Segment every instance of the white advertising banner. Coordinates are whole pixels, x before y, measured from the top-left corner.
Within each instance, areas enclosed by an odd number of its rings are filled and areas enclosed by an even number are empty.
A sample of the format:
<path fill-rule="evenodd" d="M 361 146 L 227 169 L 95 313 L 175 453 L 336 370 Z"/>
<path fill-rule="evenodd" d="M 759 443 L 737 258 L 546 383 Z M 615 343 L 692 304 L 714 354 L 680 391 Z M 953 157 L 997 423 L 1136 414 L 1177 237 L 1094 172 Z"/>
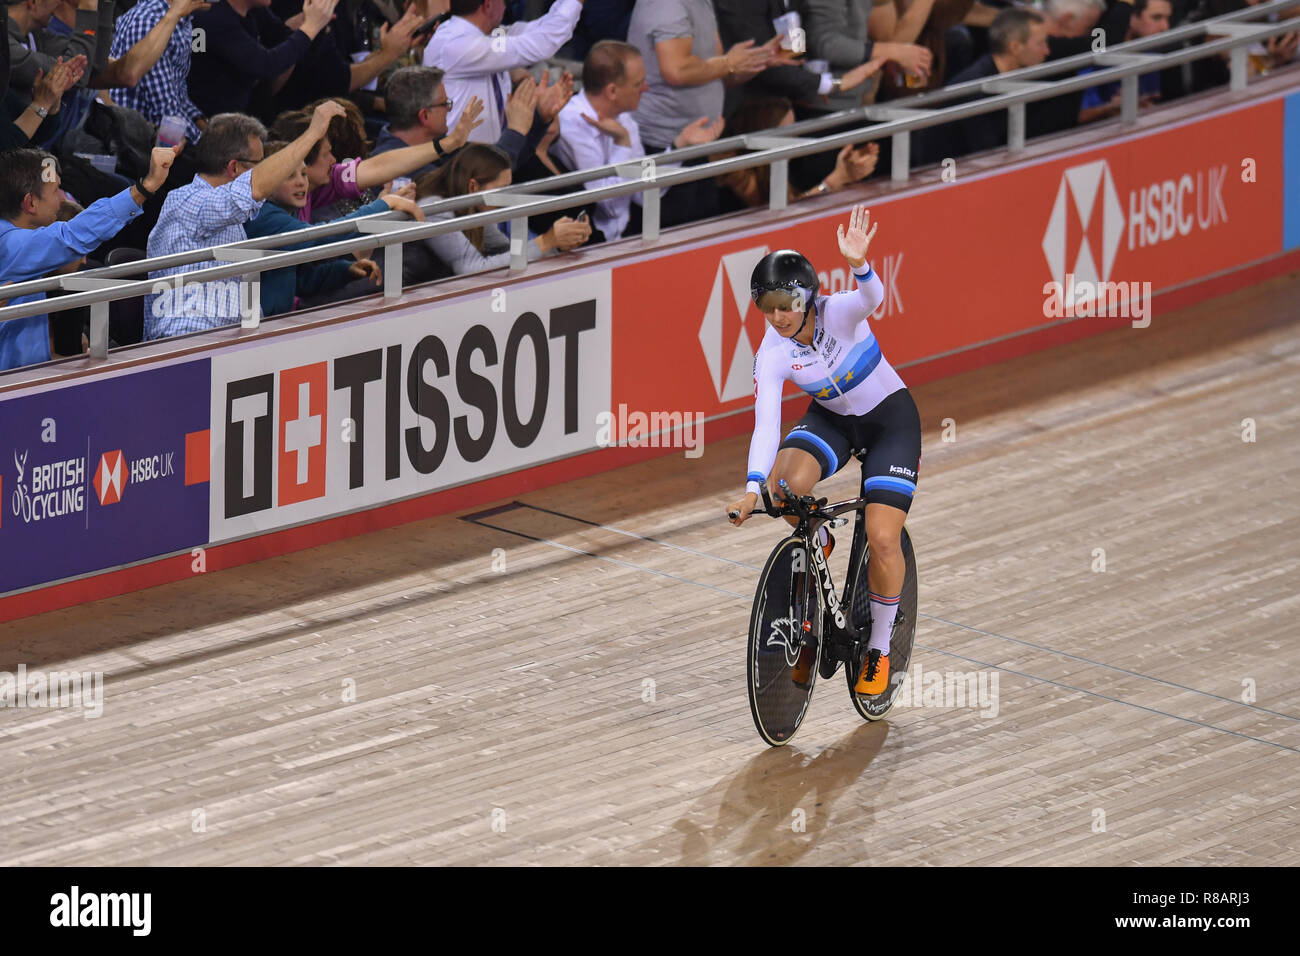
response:
<path fill-rule="evenodd" d="M 523 468 L 597 447 L 596 417 L 611 404 L 611 273 L 606 270 L 482 291 L 445 304 L 411 309 L 318 331 L 308 331 L 212 355 L 210 541 L 216 543 L 362 509 Z"/>

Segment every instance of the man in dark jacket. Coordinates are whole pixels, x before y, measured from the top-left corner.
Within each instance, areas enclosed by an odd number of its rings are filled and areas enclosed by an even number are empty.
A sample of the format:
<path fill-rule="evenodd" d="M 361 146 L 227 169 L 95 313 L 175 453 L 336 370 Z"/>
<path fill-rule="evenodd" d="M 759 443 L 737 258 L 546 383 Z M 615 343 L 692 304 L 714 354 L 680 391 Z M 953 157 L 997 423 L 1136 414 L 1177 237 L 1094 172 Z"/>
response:
<path fill-rule="evenodd" d="M 274 90 L 288 80 L 288 71 L 305 57 L 314 40 L 330 21 L 339 0 L 305 0 L 300 24 L 292 30 L 268 9 L 272 0 L 226 0 L 195 16 L 196 38 L 189 79 L 191 101 L 207 116 L 230 112 L 248 113 L 255 86 L 261 81 L 268 81 Z"/>
<path fill-rule="evenodd" d="M 1052 19 L 1026 8 L 1010 7 L 999 12 L 989 29 L 990 51 L 952 78 L 949 85 L 956 85 L 1071 56 L 1092 50 L 1092 28 L 1103 29 L 1106 47 L 1121 43 L 1126 35 L 1133 8 L 1126 0 L 1115 0 L 1100 18 L 1073 17 Z M 946 158 L 998 148 L 1007 142 L 1006 111 L 998 110 L 914 135 L 914 159 L 918 165 Z M 1032 137 L 1071 128 L 1077 123 L 1081 91 L 1027 104 L 1026 113 L 1026 135 Z"/>

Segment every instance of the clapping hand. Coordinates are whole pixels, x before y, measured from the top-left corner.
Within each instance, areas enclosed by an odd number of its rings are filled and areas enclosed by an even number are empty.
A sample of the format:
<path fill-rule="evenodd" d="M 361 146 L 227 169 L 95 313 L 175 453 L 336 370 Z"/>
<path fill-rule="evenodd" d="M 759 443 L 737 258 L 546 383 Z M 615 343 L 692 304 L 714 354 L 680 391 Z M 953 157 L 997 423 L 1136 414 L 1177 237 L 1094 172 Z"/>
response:
<path fill-rule="evenodd" d="M 565 70 L 555 84 L 549 84 L 549 71 L 543 71 L 541 82 L 538 84 L 537 109 L 543 120 L 549 123 L 555 119 L 573 95 L 573 76 Z"/>
<path fill-rule="evenodd" d="M 484 122 L 480 117 L 485 106 L 478 97 L 472 97 L 462 113 L 454 129 L 443 139 L 447 146 L 445 152 L 451 152 L 460 148 L 468 142 L 470 133 Z"/>
<path fill-rule="evenodd" d="M 870 175 L 875 169 L 878 161 L 879 147 L 877 143 L 867 143 L 862 149 L 851 144 L 845 146 L 837 156 L 835 172 L 842 181 L 841 186 L 858 182 Z"/>
<path fill-rule="evenodd" d="M 525 136 L 531 128 L 538 101 L 538 86 L 531 76 L 525 76 L 515 87 L 506 104 L 506 126 Z"/>
<path fill-rule="evenodd" d="M 702 145 L 716 140 L 723 131 L 724 123 L 721 117 L 712 120 L 708 117 L 701 117 L 683 128 L 674 141 L 674 147 L 679 148 L 696 145 Z"/>

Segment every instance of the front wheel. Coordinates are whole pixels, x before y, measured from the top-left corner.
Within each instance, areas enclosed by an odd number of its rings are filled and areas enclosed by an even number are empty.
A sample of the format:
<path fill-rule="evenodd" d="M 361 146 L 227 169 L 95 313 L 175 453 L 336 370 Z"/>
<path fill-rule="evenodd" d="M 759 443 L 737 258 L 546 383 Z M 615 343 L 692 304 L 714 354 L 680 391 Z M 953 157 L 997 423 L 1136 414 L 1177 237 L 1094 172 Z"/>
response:
<path fill-rule="evenodd" d="M 815 573 L 803 538 L 793 536 L 781 541 L 773 550 L 761 574 L 752 609 L 748 643 L 747 666 L 748 695 L 752 717 L 759 734 L 768 745 L 781 746 L 790 741 L 804 719 L 816 679 L 820 654 L 821 604 Z"/>
<path fill-rule="evenodd" d="M 903 619 L 895 628 L 891 636 L 889 660 L 890 668 L 889 685 L 880 695 L 862 696 L 855 693 L 854 688 L 864 662 L 871 625 L 867 579 L 868 548 L 863 548 L 860 564 L 855 575 L 852 609 L 853 623 L 863 633 L 863 642 L 853 668 L 846 668 L 849 695 L 855 709 L 864 719 L 871 721 L 879 720 L 886 716 L 898 699 L 907 679 L 914 639 L 917 609 L 917 576 L 914 552 L 908 531 L 904 528 L 901 533 L 901 543 L 905 564 L 905 575 L 899 603 L 899 613 Z"/>

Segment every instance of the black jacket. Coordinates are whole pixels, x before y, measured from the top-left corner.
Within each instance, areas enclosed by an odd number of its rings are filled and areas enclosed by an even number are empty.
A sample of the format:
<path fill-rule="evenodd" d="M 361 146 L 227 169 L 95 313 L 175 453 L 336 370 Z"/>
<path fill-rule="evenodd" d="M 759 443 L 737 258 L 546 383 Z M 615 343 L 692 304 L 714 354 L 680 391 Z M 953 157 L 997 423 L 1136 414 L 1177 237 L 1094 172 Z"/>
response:
<path fill-rule="evenodd" d="M 714 0 L 719 33 L 724 51 L 737 43 L 750 39 L 757 46 L 767 42 L 775 36 L 772 20 L 796 8 L 795 4 L 786 0 Z M 780 66 L 765 70 L 746 83 L 743 88 L 750 96 L 755 94 L 786 97 L 795 102 L 811 102 L 816 99 L 821 77 L 799 66 Z"/>
<path fill-rule="evenodd" d="M 194 26 L 205 31 L 205 52 L 192 58 L 189 85 L 191 99 L 208 116 L 226 112 L 248 112 L 254 89 L 260 81 L 273 79 L 303 59 L 313 41 L 299 29 L 291 31 L 269 9 L 255 8 L 242 18 L 226 3 L 215 3 L 209 10 L 194 14 Z"/>

